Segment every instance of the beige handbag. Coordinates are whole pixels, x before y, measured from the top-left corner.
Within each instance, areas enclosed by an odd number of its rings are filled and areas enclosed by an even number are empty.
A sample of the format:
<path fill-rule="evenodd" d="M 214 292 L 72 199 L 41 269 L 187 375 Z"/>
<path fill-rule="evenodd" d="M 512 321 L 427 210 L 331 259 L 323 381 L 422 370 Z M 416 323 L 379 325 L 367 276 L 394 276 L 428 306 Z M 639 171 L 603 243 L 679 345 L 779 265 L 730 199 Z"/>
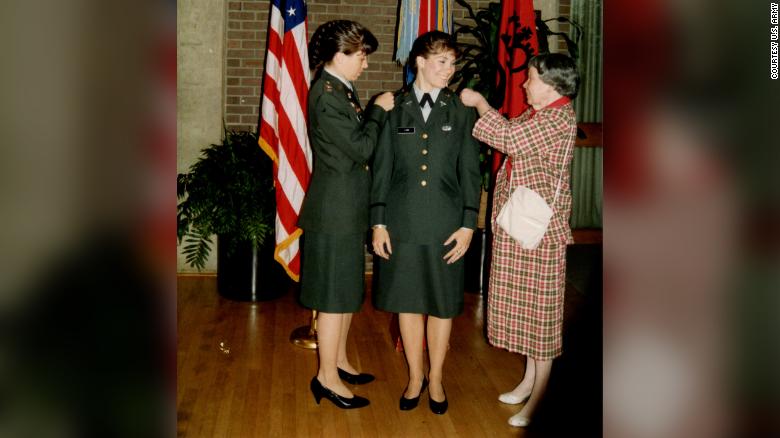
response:
<path fill-rule="evenodd" d="M 502 229 L 520 244 L 523 249 L 535 249 L 541 241 L 549 225 L 550 220 L 553 214 L 553 210 L 539 194 L 524 186 L 518 186 L 512 193 L 510 177 L 510 189 L 511 195 L 509 199 L 501 209 L 497 217 L 497 223 Z M 558 197 L 564 171 L 562 167 L 553 202 L 554 207 Z M 565 166 L 569 150 L 568 148 L 563 162 Z"/>

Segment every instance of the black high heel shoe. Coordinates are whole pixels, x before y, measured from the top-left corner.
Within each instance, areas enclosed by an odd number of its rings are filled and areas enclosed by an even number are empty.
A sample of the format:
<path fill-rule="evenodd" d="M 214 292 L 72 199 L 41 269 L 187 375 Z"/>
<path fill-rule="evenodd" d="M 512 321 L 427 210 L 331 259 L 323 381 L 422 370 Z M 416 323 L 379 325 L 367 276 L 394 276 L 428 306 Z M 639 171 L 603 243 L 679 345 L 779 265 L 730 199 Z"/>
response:
<path fill-rule="evenodd" d="M 446 391 L 442 388 L 445 395 L 445 400 L 441 402 L 437 402 L 430 397 L 430 391 L 429 394 L 429 406 L 431 411 L 435 414 L 439 415 L 443 414 L 447 411 L 448 407 L 448 401 L 446 397 Z"/>
<path fill-rule="evenodd" d="M 320 400 L 324 397 L 331 401 L 336 406 L 343 409 L 354 409 L 367 406 L 371 402 L 367 399 L 359 396 L 354 396 L 351 398 L 342 397 L 331 390 L 323 386 L 315 375 L 310 384 L 311 390 L 317 404 L 320 404 Z"/>
<path fill-rule="evenodd" d="M 408 399 L 402 394 L 399 404 L 400 410 L 409 410 L 413 409 L 417 407 L 421 396 L 423 392 L 427 387 L 428 383 L 427 379 L 424 378 L 421 387 L 420 391 L 416 397 Z"/>
<path fill-rule="evenodd" d="M 339 368 L 338 369 L 338 374 L 340 378 L 350 384 L 355 385 L 360 385 L 368 383 L 376 379 L 373 375 L 365 373 L 353 374 L 347 372 Z"/>

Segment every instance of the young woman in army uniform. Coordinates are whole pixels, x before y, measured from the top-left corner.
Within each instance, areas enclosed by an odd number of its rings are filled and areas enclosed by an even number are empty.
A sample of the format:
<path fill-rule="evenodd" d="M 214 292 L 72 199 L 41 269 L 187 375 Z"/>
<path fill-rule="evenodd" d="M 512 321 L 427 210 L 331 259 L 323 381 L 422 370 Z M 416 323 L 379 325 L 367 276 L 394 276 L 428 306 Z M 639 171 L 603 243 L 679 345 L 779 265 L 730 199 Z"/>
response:
<path fill-rule="evenodd" d="M 321 25 L 314 34 L 309 44 L 310 67 L 317 72 L 308 97 L 309 134 L 314 156 L 314 169 L 298 224 L 304 231 L 304 246 L 302 254 L 301 301 L 304 306 L 317 310 L 319 369 L 310 386 L 317 403 L 325 396 L 340 408 L 359 408 L 370 404 L 367 399 L 354 395 L 344 384 L 342 379 L 352 384 L 368 383 L 374 379 L 373 375 L 360 373 L 349 363 L 346 352 L 347 337 L 353 313 L 359 311 L 364 297 L 364 245 L 368 222 L 370 179 L 368 162 L 372 155 L 381 129 L 393 104 L 392 93 L 384 93 L 376 99 L 376 104 L 362 111 L 353 83 L 367 66 L 367 57 L 376 50 L 378 43 L 372 33 L 358 23 L 344 20 L 334 20 Z"/>
<path fill-rule="evenodd" d="M 415 408 L 424 389 L 429 386 L 429 408 L 438 415 L 447 411 L 448 403 L 442 383 L 442 369 L 449 341 L 453 318 L 463 311 L 464 275 L 462 258 L 469 246 L 477 219 L 480 183 L 478 145 L 471 133 L 476 117 L 474 110 L 465 107 L 447 85 L 455 71 L 457 49 L 451 35 L 436 31 L 419 36 L 410 51 L 409 64 L 416 77 L 412 86 L 398 94 L 394 108 L 382 133 L 375 157 L 371 198 L 372 242 L 375 253 L 381 257 L 377 266 L 377 287 L 373 294 L 374 304 L 377 308 L 399 314 L 400 329 L 409 370 L 409 382 L 400 399 L 400 409 L 407 410 Z M 424 376 L 423 340 L 426 329 L 423 315 L 427 315 L 427 342 L 429 357 L 429 374 Z"/>

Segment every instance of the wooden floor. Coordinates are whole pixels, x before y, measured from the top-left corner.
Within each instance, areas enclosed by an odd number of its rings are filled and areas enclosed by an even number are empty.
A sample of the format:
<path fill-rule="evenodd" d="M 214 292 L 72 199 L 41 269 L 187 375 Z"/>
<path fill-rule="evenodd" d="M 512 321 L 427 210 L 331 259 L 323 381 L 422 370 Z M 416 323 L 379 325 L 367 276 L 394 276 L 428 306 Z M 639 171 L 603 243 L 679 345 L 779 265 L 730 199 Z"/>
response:
<path fill-rule="evenodd" d="M 597 278 L 595 290 L 581 291 L 571 285 L 567 288 L 564 355 L 555 361 L 548 394 L 531 426 L 526 429 L 515 429 L 505 421 L 522 407 L 504 405 L 497 401 L 498 394 L 514 387 L 522 375 L 524 361 L 521 356 L 489 346 L 483 332 L 484 302 L 482 294 L 466 293 L 466 311 L 454 320 L 450 349 L 445 364 L 445 386 L 450 404 L 448 412 L 440 416 L 430 413 L 426 391 L 418 408 L 412 411 L 399 411 L 398 400 L 406 384 L 407 374 L 403 354 L 395 351 L 390 332 L 391 314 L 375 310 L 367 297 L 362 311 L 354 316 L 348 347 L 351 363 L 358 369 L 376 374 L 377 380 L 367 385 L 352 387 L 354 393 L 370 398 L 370 407 L 350 411 L 340 410 L 326 400 L 316 405 L 308 385 L 317 370 L 316 351 L 298 348 L 288 341 L 292 330 L 309 322 L 311 312 L 298 305 L 294 289 L 274 301 L 251 303 L 226 300 L 217 295 L 215 277 L 178 277 L 178 381 L 177 386 L 178 436 L 183 437 L 293 437 L 301 436 L 362 437 L 601 436 L 601 299 L 599 262 Z"/>

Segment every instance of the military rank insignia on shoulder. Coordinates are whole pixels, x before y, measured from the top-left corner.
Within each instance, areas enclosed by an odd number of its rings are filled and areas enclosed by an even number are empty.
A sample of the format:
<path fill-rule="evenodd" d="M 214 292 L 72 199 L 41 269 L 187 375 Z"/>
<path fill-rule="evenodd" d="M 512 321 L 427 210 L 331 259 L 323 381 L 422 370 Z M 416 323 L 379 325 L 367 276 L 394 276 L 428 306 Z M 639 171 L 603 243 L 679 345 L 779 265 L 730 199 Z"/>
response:
<path fill-rule="evenodd" d="M 326 80 L 323 87 L 324 87 L 324 91 L 328 92 L 332 92 L 333 90 L 333 86 L 329 80 Z"/>
<path fill-rule="evenodd" d="M 399 98 L 405 98 L 408 94 L 408 89 L 407 91 L 404 87 L 394 91 L 393 95 L 397 102 Z"/>

